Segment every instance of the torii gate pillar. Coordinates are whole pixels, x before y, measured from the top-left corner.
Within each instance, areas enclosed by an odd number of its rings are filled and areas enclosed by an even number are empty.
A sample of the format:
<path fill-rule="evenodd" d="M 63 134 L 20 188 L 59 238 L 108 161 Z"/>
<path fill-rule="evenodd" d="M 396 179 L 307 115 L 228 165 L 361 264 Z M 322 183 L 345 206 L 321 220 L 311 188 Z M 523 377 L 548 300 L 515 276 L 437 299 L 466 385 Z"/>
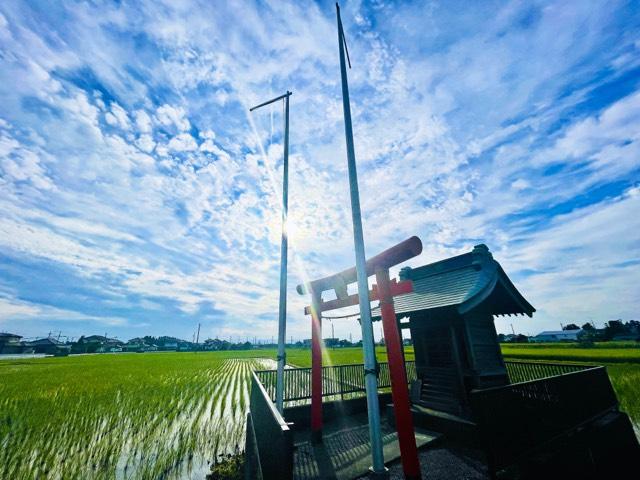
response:
<path fill-rule="evenodd" d="M 403 351 L 402 340 L 395 313 L 391 283 L 388 269 L 376 269 L 377 292 L 380 300 L 380 308 L 383 326 L 385 343 L 388 357 L 395 421 L 401 453 L 401 459 L 406 480 L 417 480 L 421 478 L 421 474 L 415 437 L 413 421 L 411 410 Z"/>
<path fill-rule="evenodd" d="M 313 442 L 320 442 L 322 439 L 322 430 L 323 426 L 322 413 L 322 326 L 320 305 L 321 301 L 321 293 L 312 290 L 311 319 L 312 317 L 312 343 L 311 404 L 311 429 Z"/>

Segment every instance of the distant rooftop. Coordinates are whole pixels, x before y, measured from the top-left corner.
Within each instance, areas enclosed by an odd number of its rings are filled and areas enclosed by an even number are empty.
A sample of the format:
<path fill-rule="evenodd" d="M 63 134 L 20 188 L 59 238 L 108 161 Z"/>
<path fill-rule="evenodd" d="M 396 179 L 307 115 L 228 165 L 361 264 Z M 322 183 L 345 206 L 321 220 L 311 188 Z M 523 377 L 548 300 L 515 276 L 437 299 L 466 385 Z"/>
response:
<path fill-rule="evenodd" d="M 0 332 L 0 338 L 22 338 L 22 336 L 15 334 L 8 333 L 4 332 Z"/>
<path fill-rule="evenodd" d="M 536 335 L 537 336 L 570 336 L 578 334 L 583 331 L 581 330 L 583 329 L 575 329 L 571 330 L 549 331 L 544 331 Z"/>

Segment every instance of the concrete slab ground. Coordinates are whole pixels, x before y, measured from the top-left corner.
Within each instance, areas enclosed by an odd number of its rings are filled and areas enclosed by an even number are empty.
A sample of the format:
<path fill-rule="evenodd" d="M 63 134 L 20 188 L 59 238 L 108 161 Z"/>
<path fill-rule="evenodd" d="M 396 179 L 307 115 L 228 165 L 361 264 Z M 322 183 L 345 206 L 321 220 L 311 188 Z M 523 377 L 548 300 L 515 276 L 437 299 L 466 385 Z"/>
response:
<path fill-rule="evenodd" d="M 299 480 L 332 479 L 339 480 L 352 480 L 367 474 L 371 465 L 369 435 L 366 412 L 360 414 L 341 417 L 325 425 L 322 443 L 312 444 L 308 430 L 294 434 L 294 479 Z M 397 434 L 384 419 L 382 425 L 384 458 L 386 463 L 390 464 L 400 458 L 400 453 Z M 416 442 L 419 449 L 435 444 L 440 439 L 440 434 L 416 428 Z"/>

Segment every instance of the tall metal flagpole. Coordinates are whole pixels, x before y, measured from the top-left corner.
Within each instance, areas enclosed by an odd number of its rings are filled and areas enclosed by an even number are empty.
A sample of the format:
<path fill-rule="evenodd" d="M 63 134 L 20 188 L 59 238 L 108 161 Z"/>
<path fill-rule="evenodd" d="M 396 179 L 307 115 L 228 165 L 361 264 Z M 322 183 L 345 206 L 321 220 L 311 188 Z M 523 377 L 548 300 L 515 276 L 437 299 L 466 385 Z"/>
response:
<path fill-rule="evenodd" d="M 373 331 L 370 308 L 368 278 L 366 271 L 366 262 L 361 215 L 351 117 L 347 75 L 345 60 L 345 43 L 339 5 L 336 3 L 343 104 L 346 143 L 351 203 L 355 249 L 357 277 L 365 369 L 365 380 L 372 460 L 372 471 L 377 474 L 384 474 L 385 471 L 380 423 L 380 416 L 377 392 L 377 384 L 376 363 Z"/>
<path fill-rule="evenodd" d="M 276 388 L 276 406 L 279 412 L 283 413 L 283 400 L 284 372 L 286 361 L 285 343 L 286 341 L 286 306 L 288 247 L 287 220 L 288 212 L 288 164 L 289 142 L 289 98 L 292 93 L 288 91 L 280 96 L 249 109 L 252 111 L 275 102 L 282 99 L 285 99 L 285 120 L 284 143 L 283 180 L 283 198 L 281 246 L 281 259 L 280 280 L 279 303 L 278 344 Z"/>

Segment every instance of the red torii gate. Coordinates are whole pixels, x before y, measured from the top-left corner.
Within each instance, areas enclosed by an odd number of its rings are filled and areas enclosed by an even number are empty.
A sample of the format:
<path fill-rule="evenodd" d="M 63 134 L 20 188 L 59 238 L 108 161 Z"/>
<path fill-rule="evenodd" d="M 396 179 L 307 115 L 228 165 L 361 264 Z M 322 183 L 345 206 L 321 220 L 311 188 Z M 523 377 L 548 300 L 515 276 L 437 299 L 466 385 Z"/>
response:
<path fill-rule="evenodd" d="M 401 335 L 398 329 L 393 302 L 394 296 L 413 292 L 413 286 L 410 280 L 398 282 L 389 278 L 389 268 L 416 256 L 422 252 L 422 242 L 418 237 L 414 236 L 373 257 L 366 262 L 366 276 L 376 275 L 376 284 L 369 293 L 370 301 L 379 300 L 390 374 L 394 411 L 405 478 L 417 479 L 421 477 L 410 404 Z M 298 294 L 311 293 L 311 305 L 305 308 L 305 314 L 312 316 L 312 379 L 311 422 L 312 438 L 316 441 L 322 441 L 322 363 L 321 330 L 322 312 L 359 304 L 359 294 L 348 295 L 346 286 L 357 281 L 356 267 L 352 267 L 339 273 L 297 286 Z M 322 302 L 322 293 L 329 290 L 334 290 L 337 298 L 326 302 Z"/>

